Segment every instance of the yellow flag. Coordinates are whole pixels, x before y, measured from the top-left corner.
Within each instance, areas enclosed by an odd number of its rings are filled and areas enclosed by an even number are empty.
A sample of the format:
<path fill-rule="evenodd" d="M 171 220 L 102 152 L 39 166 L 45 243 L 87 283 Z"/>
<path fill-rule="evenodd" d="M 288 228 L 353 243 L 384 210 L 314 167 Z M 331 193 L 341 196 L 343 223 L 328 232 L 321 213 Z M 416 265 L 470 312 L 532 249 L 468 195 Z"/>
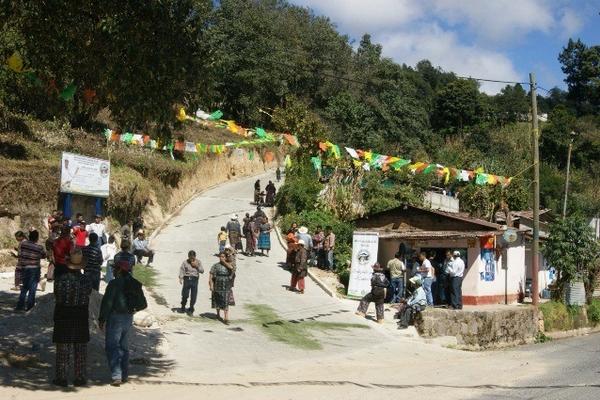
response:
<path fill-rule="evenodd" d="M 16 51 L 8 58 L 7 63 L 9 68 L 15 72 L 20 73 L 24 72 L 23 71 L 23 61 L 21 56 L 19 52 L 17 51 Z"/>
<path fill-rule="evenodd" d="M 182 122 L 184 122 L 187 118 L 187 116 L 184 108 L 182 107 L 181 107 L 177 115 L 177 119 Z"/>

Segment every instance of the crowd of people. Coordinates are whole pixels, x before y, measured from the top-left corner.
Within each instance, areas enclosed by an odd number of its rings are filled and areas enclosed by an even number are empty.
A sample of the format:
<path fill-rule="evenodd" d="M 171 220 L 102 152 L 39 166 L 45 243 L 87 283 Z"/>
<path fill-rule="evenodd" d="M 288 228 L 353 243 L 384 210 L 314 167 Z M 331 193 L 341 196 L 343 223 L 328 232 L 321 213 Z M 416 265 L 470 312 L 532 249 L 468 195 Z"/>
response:
<path fill-rule="evenodd" d="M 444 262 L 436 262 L 436 254 L 432 252 L 429 256 L 424 251 L 412 255 L 408 267 L 401 252 L 396 253 L 384 268 L 378 263 L 373 264 L 373 272 L 371 280 L 371 291 L 363 297 L 358 307 L 356 314 L 360 316 L 365 316 L 371 301 L 375 304 L 377 322 L 384 323 L 384 305 L 386 301 L 400 305 L 396 316 L 399 320 L 399 328 L 406 328 L 413 320 L 415 315 L 427 307 L 444 306 L 457 310 L 462 309 L 462 281 L 465 269 L 465 264 L 458 250 L 446 250 Z"/>
<path fill-rule="evenodd" d="M 32 227 L 25 232 L 19 231 L 14 234 L 17 244 L 13 253 L 17 260 L 13 289 L 20 292 L 14 312 L 26 312 L 35 307 L 37 289 L 40 282 L 54 281 L 54 323 L 52 339 L 56 346 L 55 376 L 53 383 L 58 386 L 68 387 L 68 368 L 71 358 L 74 371 L 74 386 L 87 385 L 87 344 L 90 340 L 89 317 L 89 307 L 91 292 L 100 290 L 101 268 L 106 267 L 105 279 L 108 284 L 102 300 L 98 322 L 99 326 L 105 333 L 105 348 L 113 385 L 120 385 L 128 380 L 128 337 L 134 313 L 146 307 L 146 301 L 140 284 L 132 277 L 133 267 L 141 256 L 149 257 L 150 262 L 153 254 L 143 236 L 143 223 L 138 219 L 138 238 L 139 244 L 132 243 L 130 234 L 121 238 L 119 252 L 117 247 L 115 235 L 109 233 L 100 214 L 93 217 L 94 222 L 87 224 L 79 212 L 73 220 L 65 216 L 59 211 L 53 211 L 46 221 L 49 233 L 44 245 L 40 244 L 40 235 L 38 230 Z M 45 276 L 41 276 L 42 260 L 48 260 L 48 267 Z M 139 249 L 144 249 L 146 254 L 135 253 Z"/>

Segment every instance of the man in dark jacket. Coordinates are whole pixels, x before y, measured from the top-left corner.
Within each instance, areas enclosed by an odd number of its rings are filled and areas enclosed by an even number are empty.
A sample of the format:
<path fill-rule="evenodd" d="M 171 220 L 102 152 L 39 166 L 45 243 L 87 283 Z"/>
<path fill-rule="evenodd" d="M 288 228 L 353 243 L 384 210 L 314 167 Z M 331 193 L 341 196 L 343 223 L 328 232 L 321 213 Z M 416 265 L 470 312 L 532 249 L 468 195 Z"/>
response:
<path fill-rule="evenodd" d="M 130 311 L 125 292 L 128 281 L 133 279 L 130 273 L 130 265 L 126 262 L 115 262 L 114 270 L 115 278 L 108 285 L 101 304 L 99 319 L 99 326 L 105 333 L 105 349 L 107 358 L 111 372 L 113 386 L 118 386 L 128 381 L 129 353 L 129 349 L 128 342 L 129 332 L 133 322 L 133 312 Z M 129 244 L 125 242 L 125 247 Z"/>

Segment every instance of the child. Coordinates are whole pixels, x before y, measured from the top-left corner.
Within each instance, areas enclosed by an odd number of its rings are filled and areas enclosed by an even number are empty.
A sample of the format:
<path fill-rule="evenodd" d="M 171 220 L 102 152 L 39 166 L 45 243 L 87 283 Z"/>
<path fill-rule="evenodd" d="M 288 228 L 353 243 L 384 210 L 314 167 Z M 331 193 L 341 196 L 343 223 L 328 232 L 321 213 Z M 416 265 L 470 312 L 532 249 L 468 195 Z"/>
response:
<path fill-rule="evenodd" d="M 223 226 L 222 226 L 220 231 L 217 236 L 217 238 L 219 249 L 219 253 L 221 253 L 224 251 L 228 237 L 228 235 L 225 227 Z"/>
<path fill-rule="evenodd" d="M 373 272 L 371 280 L 371 292 L 365 295 L 361 300 L 356 314 L 363 317 L 366 315 L 370 302 L 374 302 L 375 304 L 377 322 L 381 324 L 384 320 L 384 302 L 386 295 L 386 291 L 389 283 L 383 272 L 383 270 L 379 263 L 375 263 L 373 266 Z"/>

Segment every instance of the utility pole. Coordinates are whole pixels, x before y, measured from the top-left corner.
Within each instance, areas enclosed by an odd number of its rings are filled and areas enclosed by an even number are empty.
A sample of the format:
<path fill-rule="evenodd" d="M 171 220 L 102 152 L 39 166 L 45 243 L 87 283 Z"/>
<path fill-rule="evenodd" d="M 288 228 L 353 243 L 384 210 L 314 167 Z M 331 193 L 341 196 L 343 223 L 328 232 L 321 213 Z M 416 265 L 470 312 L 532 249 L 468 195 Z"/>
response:
<path fill-rule="evenodd" d="M 530 87 L 532 107 L 532 124 L 533 168 L 533 232 L 532 255 L 532 305 L 537 306 L 539 302 L 539 284 L 538 280 L 539 262 L 539 210 L 540 202 L 539 179 L 539 131 L 538 124 L 536 83 L 535 74 L 530 72 L 529 76 L 530 80 Z"/>
<path fill-rule="evenodd" d="M 568 193 L 569 188 L 570 168 L 571 156 L 573 143 L 573 139 L 571 138 L 568 148 L 567 170 L 566 171 L 565 193 L 564 197 L 563 208 L 562 216 L 563 220 L 566 218 L 567 207 Z"/>

